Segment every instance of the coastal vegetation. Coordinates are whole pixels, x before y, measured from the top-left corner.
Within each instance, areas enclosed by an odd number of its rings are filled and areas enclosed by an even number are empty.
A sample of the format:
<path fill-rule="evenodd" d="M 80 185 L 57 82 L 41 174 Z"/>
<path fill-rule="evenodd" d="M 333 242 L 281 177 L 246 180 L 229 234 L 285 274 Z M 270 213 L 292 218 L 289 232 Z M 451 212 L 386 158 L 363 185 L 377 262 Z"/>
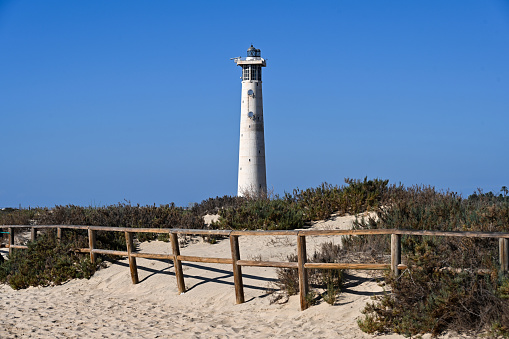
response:
<path fill-rule="evenodd" d="M 309 283 L 313 288 L 307 297 L 308 304 L 312 305 L 316 303 L 321 299 L 330 304 L 333 305 L 341 292 L 345 281 L 344 270 L 340 269 L 307 269 Z M 273 293 L 273 297 L 271 301 L 281 303 L 287 302 L 290 296 L 295 295 L 299 293 L 299 279 L 297 270 L 290 268 L 281 268 L 277 270 L 277 280 L 275 284 L 280 289 L 279 293 Z M 345 255 L 345 251 L 340 245 L 330 242 L 326 242 L 321 244 L 318 250 L 313 253 L 313 255 L 308 258 L 308 262 L 317 263 L 329 263 L 336 262 Z M 297 262 L 297 255 L 292 254 L 287 257 L 287 262 Z"/>
<path fill-rule="evenodd" d="M 437 191 L 434 187 L 390 185 L 387 179 L 346 179 L 342 186 L 324 183 L 315 188 L 296 189 L 281 196 L 254 199 L 225 196 L 207 199 L 189 208 L 178 207 L 173 204 L 157 206 L 134 206 L 127 202 L 105 207 L 56 206 L 52 208 L 13 209 L 0 211 L 0 225 L 55 225 L 59 224 L 133 227 L 202 229 L 207 227 L 223 229 L 282 230 L 308 227 L 311 222 L 338 216 L 370 212 L 354 222 L 355 229 L 398 229 L 459 231 L 509 232 L 509 200 L 507 187 L 503 186 L 500 192 L 484 192 L 480 190 L 465 198 L 451 191 Z M 500 273 L 498 261 L 498 242 L 493 239 L 405 236 L 401 238 L 403 261 L 407 268 L 396 277 L 388 273 L 382 283 L 387 293 L 375 297 L 364 309 L 364 317 L 358 321 L 360 328 L 367 333 L 384 333 L 395 332 L 410 336 L 426 333 L 437 335 L 448 330 L 509 336 L 509 276 Z M 98 267 L 91 264 L 87 256 L 76 254 L 72 249 L 86 247 L 87 233 L 79 230 L 68 230 L 61 242 L 56 242 L 56 235 L 49 231 L 28 245 L 28 250 L 14 250 L 8 260 L 0 264 L 0 282 L 7 283 L 14 288 L 24 288 L 29 286 L 59 284 L 73 278 L 89 278 Z M 314 262 L 332 262 L 355 258 L 374 263 L 383 262 L 390 253 L 390 236 L 345 236 L 341 246 L 326 243 L 307 260 Z M 345 282 L 345 272 L 341 270 L 308 270 L 310 283 L 316 290 L 309 298 L 315 301 L 321 298 L 333 305 Z M 295 269 L 278 269 L 278 285 L 287 296 L 298 292 L 298 277 Z M 103 232 L 97 231 L 98 247 L 106 249 L 125 250 L 125 240 L 120 232 Z M 206 226 L 202 217 L 207 214 L 218 214 L 220 219 Z M 157 238 L 145 233 L 135 235 L 140 242 Z M 289 257 L 289 261 L 296 261 L 295 257 Z"/>
<path fill-rule="evenodd" d="M 389 190 L 388 180 L 373 179 L 356 180 L 347 178 L 344 186 L 332 185 L 325 182 L 316 188 L 310 188 L 303 190 L 298 189 L 293 190 L 293 194 L 287 193 L 282 197 L 277 196 L 258 199 L 240 199 L 238 203 L 219 209 L 219 221 L 212 226 L 227 229 L 261 229 L 270 230 L 279 229 L 283 230 L 301 228 L 310 222 L 330 218 L 333 214 L 337 215 L 354 214 L 366 211 L 375 210 L 383 204 Z"/>
<path fill-rule="evenodd" d="M 492 239 L 403 236 L 401 243 L 408 268 L 398 277 L 388 275 L 384 283 L 387 287 L 387 293 L 376 297 L 364 310 L 365 318 L 359 321 L 360 328 L 369 333 L 395 332 L 411 336 L 424 333 L 440 334 L 446 330 L 477 333 L 484 330 L 493 335 L 509 336 L 509 281 L 507 275 L 500 274 L 498 260 L 498 240 Z M 509 201 L 506 195 L 478 192 L 465 199 L 452 192 L 437 192 L 434 188 L 413 186 L 409 188 L 398 187 L 391 192 L 388 206 L 378 210 L 376 216 L 357 222 L 355 227 L 359 229 L 379 229 L 396 228 L 421 230 L 509 232 Z M 345 243 L 347 247 L 389 251 L 389 238 L 383 242 L 364 236 L 350 239 Z"/>
<path fill-rule="evenodd" d="M 96 265 L 91 263 L 89 256 L 78 255 L 73 249 L 84 247 L 85 238 L 78 237 L 67 238 L 57 243 L 55 235 L 50 232 L 42 235 L 37 241 L 28 243 L 28 248 L 22 251 L 13 251 L 8 260 L 0 264 L 0 282 L 9 284 L 13 289 L 20 289 L 32 286 L 41 286 L 58 285 L 71 279 L 80 278 L 91 278 L 100 262 Z"/>

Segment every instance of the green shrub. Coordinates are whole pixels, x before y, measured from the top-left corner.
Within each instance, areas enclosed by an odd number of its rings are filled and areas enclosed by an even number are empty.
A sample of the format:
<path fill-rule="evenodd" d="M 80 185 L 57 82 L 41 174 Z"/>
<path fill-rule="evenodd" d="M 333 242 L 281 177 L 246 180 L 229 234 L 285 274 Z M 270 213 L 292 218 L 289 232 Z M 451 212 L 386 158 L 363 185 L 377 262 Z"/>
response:
<path fill-rule="evenodd" d="M 498 197 L 478 195 L 474 198 L 463 199 L 454 192 L 438 192 L 434 188 L 414 186 L 407 188 L 400 186 L 391 188 L 386 196 L 391 206 L 378 209 L 375 217 L 363 218 L 354 222 L 354 229 L 404 229 L 454 231 L 471 231 L 504 232 L 509 230 L 509 203 L 498 199 Z M 444 256 L 453 255 L 457 257 L 458 253 L 454 251 L 470 242 L 478 244 L 480 250 L 472 252 L 469 258 L 474 266 L 479 265 L 487 258 L 496 257 L 498 249 L 496 241 L 477 239 L 457 239 L 437 237 L 432 241 L 439 242 L 444 242 L 448 244 L 448 251 L 444 252 Z M 390 250 L 390 236 L 371 236 L 345 237 L 344 242 L 345 248 L 352 252 L 373 253 L 388 254 Z M 430 238 L 428 237 L 412 236 L 402 236 L 402 247 L 403 253 L 412 252 L 415 246 Z"/>
<path fill-rule="evenodd" d="M 344 279 L 343 270 L 339 269 L 311 269 L 309 272 L 309 281 L 312 287 L 324 289 L 325 291 L 321 296 L 325 301 L 331 305 L 335 303 L 338 294 L 340 293 L 344 283 Z M 338 245 L 331 242 L 321 243 L 319 250 L 314 252 L 313 256 L 310 258 L 310 262 L 319 263 L 337 263 L 340 259 L 344 257 L 345 251 Z"/>
<path fill-rule="evenodd" d="M 56 206 L 51 209 L 46 208 L 13 210 L 0 214 L 0 224 L 9 225 L 29 225 L 33 224 L 44 225 L 78 225 L 150 228 L 177 228 L 200 229 L 205 227 L 202 217 L 173 204 L 157 206 L 153 205 L 143 206 L 138 205 L 133 206 L 128 203 L 120 203 L 116 205 L 101 207 L 84 207 L 72 205 L 62 206 Z M 125 248 L 125 238 L 121 232 L 97 232 L 98 242 L 103 244 L 108 249 L 120 249 Z M 157 239 L 157 234 L 137 233 L 138 241 L 144 241 Z"/>
<path fill-rule="evenodd" d="M 509 290 L 507 278 L 498 275 L 498 242 L 494 239 L 402 236 L 403 261 L 410 267 L 398 278 L 388 275 L 385 282 L 390 288 L 390 293 L 377 298 L 364 309 L 365 318 L 359 321 L 360 328 L 367 332 L 395 332 L 407 335 L 415 335 L 429 332 L 435 335 L 447 330 L 455 330 L 459 332 L 474 332 L 485 331 L 501 335 L 509 333 L 509 305 L 506 296 Z M 465 199 L 453 192 L 438 192 L 432 187 L 393 187 L 388 194 L 389 207 L 378 210 L 377 217 L 358 221 L 354 227 L 358 229 L 395 228 L 424 230 L 505 232 L 509 227 L 509 204 L 505 197 L 479 193 Z M 377 247 L 389 254 L 389 237 L 379 238 L 378 243 L 373 236 L 358 236 L 345 239 L 345 250 L 352 251 Z"/>
<path fill-rule="evenodd" d="M 343 270 L 337 269 L 307 269 L 308 281 L 312 289 L 321 289 L 325 291 L 319 296 L 315 290 L 311 290 L 307 298 L 314 303 L 322 297 L 328 304 L 334 304 L 339 293 L 340 293 L 344 283 L 344 279 Z M 299 293 L 299 278 L 297 269 L 289 268 L 277 268 L 277 278 L 275 285 L 284 293 L 287 301 L 289 296 Z M 319 263 L 330 263 L 339 262 L 339 259 L 343 256 L 344 252 L 339 245 L 329 242 L 321 244 L 321 246 L 308 261 Z M 289 255 L 286 259 L 290 262 L 297 262 L 297 255 Z M 282 299 L 279 295 L 276 300 Z"/>
<path fill-rule="evenodd" d="M 451 253 L 448 242 L 425 241 L 414 247 L 414 251 L 408 258 L 408 268 L 398 279 L 389 274 L 386 278 L 386 283 L 390 288 L 390 292 L 378 297 L 363 310 L 365 317 L 358 322 L 362 330 L 369 333 L 379 332 L 383 333 L 394 332 L 408 336 L 428 333 L 438 335 L 447 330 L 454 330 L 460 332 L 472 332 L 489 331 L 496 328 L 499 333 L 509 330 L 509 303 L 507 299 L 499 297 L 501 282 L 493 262 L 487 262 L 491 274 L 480 274 L 477 267 L 457 268 L 457 258 L 445 255 Z M 480 248 L 472 243 L 466 243 L 462 250 L 470 255 Z M 466 264 L 464 255 L 459 255 L 460 265 Z"/>
<path fill-rule="evenodd" d="M 229 196 L 226 195 L 222 197 L 211 198 L 204 200 L 199 204 L 193 206 L 191 210 L 195 215 L 199 216 L 203 216 L 207 214 L 218 214 L 221 209 L 228 208 L 234 208 L 239 207 L 248 199 L 243 197 Z"/>
<path fill-rule="evenodd" d="M 286 294 L 287 297 L 297 294 L 299 291 L 299 278 L 297 269 L 287 268 L 278 268 L 276 270 L 277 276 L 277 280 L 275 281 L 275 285 L 280 288 L 282 292 Z M 287 259 L 288 262 L 297 262 L 297 255 L 293 254 L 288 256 Z"/>
<path fill-rule="evenodd" d="M 377 211 L 377 218 L 356 224 L 360 228 L 394 228 L 428 230 L 457 231 L 480 231 L 493 232 L 509 230 L 509 202 L 489 194 L 483 195 L 473 195 L 466 199 L 453 192 L 438 192 L 433 187 L 419 186 L 414 186 L 407 188 L 399 187 L 392 187 L 387 196 L 390 205 Z"/>
<path fill-rule="evenodd" d="M 28 243 L 28 249 L 18 250 L 15 249 L 8 259 L 0 265 L 0 282 L 9 284 L 12 288 L 17 289 L 26 288 L 30 286 L 39 286 L 58 285 L 75 278 L 90 278 L 96 270 L 96 266 L 91 263 L 88 255 L 82 255 L 76 254 L 73 250 L 77 244 L 75 243 L 57 242 L 54 235 L 49 233 L 41 235 L 37 241 Z"/>
<path fill-rule="evenodd" d="M 388 180 L 382 180 L 380 179 L 368 180 L 366 176 L 363 181 L 348 178 L 344 179 L 347 186 L 339 187 L 326 183 L 322 183 L 318 188 L 309 188 L 305 190 L 294 189 L 293 195 L 285 194 L 285 199 L 295 202 L 299 207 L 305 211 L 306 220 L 317 220 L 328 219 L 332 214 L 336 213 L 340 215 L 348 214 L 355 214 L 369 210 L 377 209 L 385 198 L 388 191 Z"/>
<path fill-rule="evenodd" d="M 282 199 L 278 195 L 272 199 L 263 198 L 230 200 L 223 197 L 221 201 L 215 200 L 208 201 L 203 205 L 219 206 L 219 202 L 223 202 L 222 207 L 216 209 L 220 216 L 219 221 L 211 226 L 220 228 L 243 229 L 293 229 L 303 227 L 307 222 L 329 218 L 334 213 L 341 215 L 348 213 L 353 214 L 379 208 L 386 197 L 389 190 L 387 180 L 373 179 L 356 180 L 345 178 L 347 186 L 341 187 L 323 183 L 320 187 L 303 190 L 295 189 L 292 194 L 286 193 Z"/>
<path fill-rule="evenodd" d="M 325 182 L 316 188 L 310 188 L 303 190 L 295 189 L 293 192 L 293 196 L 286 195 L 286 199 L 296 202 L 298 207 L 304 211 L 305 211 L 305 216 L 307 220 L 316 220 L 327 219 L 335 212 L 340 211 L 345 214 L 347 212 L 342 208 L 345 202 L 345 198 L 343 194 L 343 188 L 329 184 Z"/>
<path fill-rule="evenodd" d="M 276 229 L 283 230 L 299 228 L 304 227 L 304 221 L 303 212 L 294 204 L 281 199 L 259 199 L 255 200 L 247 200 L 241 205 L 237 207 L 226 208 L 219 211 L 220 218 L 212 227 L 232 229 L 245 229 L 254 230 L 258 229 L 267 230 L 272 230 Z"/>
<path fill-rule="evenodd" d="M 45 213 L 36 219 L 39 224 L 57 224 L 80 225 L 128 227 L 169 228 L 204 228 L 203 220 L 192 213 L 174 205 L 175 204 L 157 206 L 153 205 L 143 206 L 138 205 L 134 206 L 124 203 L 118 203 L 120 204 L 103 207 L 83 207 L 71 205 L 63 206 L 55 206 L 50 213 Z"/>
<path fill-rule="evenodd" d="M 36 208 L 20 209 L 6 208 L 0 211 L 0 225 L 28 225 L 32 224 L 34 218 L 42 212 L 44 212 L 44 209 Z"/>
<path fill-rule="evenodd" d="M 139 204 L 134 206 L 128 203 L 118 203 L 120 204 L 101 207 L 85 207 L 72 205 L 60 206 L 56 206 L 51 209 L 45 208 L 3 211 L 0 215 L 0 224 L 7 225 L 29 225 L 33 224 L 46 225 L 81 225 L 102 226 L 125 227 L 170 228 L 203 228 L 204 224 L 202 218 L 193 213 L 173 204 L 157 206 L 153 205 L 141 206 Z"/>

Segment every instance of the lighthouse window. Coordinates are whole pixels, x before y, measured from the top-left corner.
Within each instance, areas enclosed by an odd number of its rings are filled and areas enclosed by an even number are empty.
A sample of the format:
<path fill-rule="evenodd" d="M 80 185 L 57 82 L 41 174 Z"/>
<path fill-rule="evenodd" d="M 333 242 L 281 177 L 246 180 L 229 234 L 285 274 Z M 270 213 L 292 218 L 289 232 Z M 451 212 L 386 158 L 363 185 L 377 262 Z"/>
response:
<path fill-rule="evenodd" d="M 251 79 L 249 80 L 256 80 L 260 81 L 261 79 L 261 66 L 259 65 L 252 65 L 251 72 Z"/>
<path fill-rule="evenodd" d="M 244 81 L 248 80 L 255 81 L 261 81 L 261 66 L 259 65 L 243 65 L 242 80 Z"/>
<path fill-rule="evenodd" d="M 257 80 L 258 78 L 258 74 L 256 66 L 255 68 L 254 66 L 252 70 L 252 74 L 251 79 L 253 80 Z"/>
<path fill-rule="evenodd" d="M 244 65 L 246 66 L 243 66 L 243 76 L 242 80 L 251 80 L 249 79 L 250 71 L 249 67 L 248 65 Z"/>

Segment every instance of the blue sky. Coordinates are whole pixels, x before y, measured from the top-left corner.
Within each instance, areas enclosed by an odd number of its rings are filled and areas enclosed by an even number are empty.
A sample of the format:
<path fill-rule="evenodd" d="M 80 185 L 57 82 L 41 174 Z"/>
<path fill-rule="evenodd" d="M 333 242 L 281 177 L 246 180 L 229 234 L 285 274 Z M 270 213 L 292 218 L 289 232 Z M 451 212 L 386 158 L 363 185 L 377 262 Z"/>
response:
<path fill-rule="evenodd" d="M 240 107 L 240 69 L 229 58 L 244 55 L 251 43 L 268 59 L 263 75 L 267 181 L 275 193 L 316 186 L 323 182 L 342 184 L 344 178 L 381 178 L 407 185 L 422 184 L 470 195 L 477 187 L 497 192 L 509 182 L 509 1 L 266 1 L 249 2 L 235 1 L 0 1 L 0 206 L 108 205 L 128 200 L 132 203 L 185 205 L 211 197 L 236 194 Z"/>

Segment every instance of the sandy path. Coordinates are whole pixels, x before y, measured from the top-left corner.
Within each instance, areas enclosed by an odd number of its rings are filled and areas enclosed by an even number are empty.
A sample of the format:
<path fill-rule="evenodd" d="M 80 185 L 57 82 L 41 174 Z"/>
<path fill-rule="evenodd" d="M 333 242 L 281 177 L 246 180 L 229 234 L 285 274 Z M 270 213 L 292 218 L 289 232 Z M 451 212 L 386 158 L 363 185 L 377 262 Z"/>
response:
<path fill-rule="evenodd" d="M 243 268 L 246 303 L 236 306 L 232 272 L 229 265 L 190 263 L 183 263 L 187 292 L 179 296 L 177 292 L 173 266 L 169 261 L 138 259 L 140 285 L 131 285 L 127 260 L 121 260 L 98 272 L 89 280 L 74 280 L 60 286 L 41 288 L 32 288 L 16 291 L 7 286 L 0 286 L 0 338 L 265 338 L 270 336 L 280 338 L 374 338 L 358 329 L 356 321 L 361 315 L 360 311 L 373 293 L 382 291 L 374 280 L 364 275 L 352 276 L 334 307 L 324 302 L 300 312 L 298 296 L 293 296 L 286 304 L 271 304 L 271 296 L 267 289 L 274 286 L 272 282 L 276 276 L 275 269 L 248 267 Z M 280 260 L 295 252 L 295 239 L 282 237 L 240 237 L 241 258 L 245 259 L 260 258 L 264 260 Z M 182 250 L 183 255 L 230 257 L 229 240 L 224 240 L 212 245 L 200 240 L 187 244 Z M 143 252 L 168 253 L 171 246 L 167 243 L 155 241 L 139 245 Z M 353 217 L 344 217 L 325 223 L 316 224 L 315 228 L 349 228 Z M 309 254 L 321 241 L 314 238 L 308 245 Z M 398 335 L 390 335 L 383 338 L 404 338 Z"/>

